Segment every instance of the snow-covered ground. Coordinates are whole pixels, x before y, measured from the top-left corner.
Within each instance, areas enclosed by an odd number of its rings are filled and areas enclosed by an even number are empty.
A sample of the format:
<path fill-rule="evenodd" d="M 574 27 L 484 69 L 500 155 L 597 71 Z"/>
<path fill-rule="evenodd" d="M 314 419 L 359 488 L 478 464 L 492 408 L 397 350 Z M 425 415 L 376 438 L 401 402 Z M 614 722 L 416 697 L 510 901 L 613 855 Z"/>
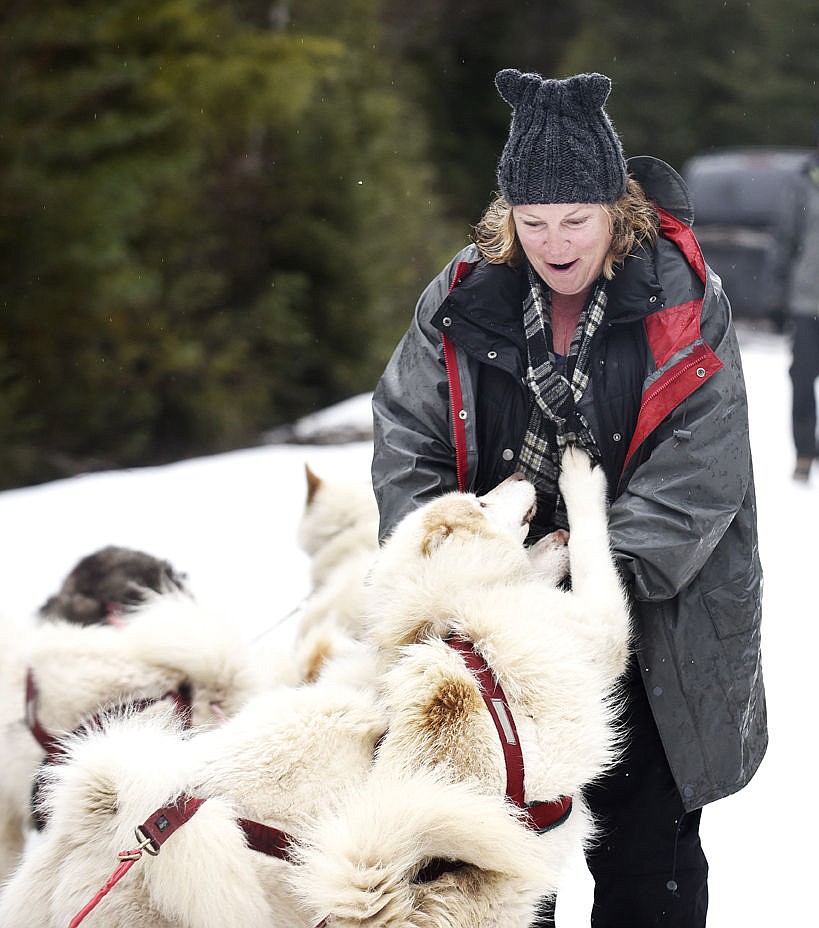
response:
<path fill-rule="evenodd" d="M 0 493 L 0 615 L 7 619 L 33 612 L 57 588 L 79 558 L 110 543 L 139 549 L 168 559 L 187 576 L 196 594 L 224 610 L 249 639 L 262 634 L 288 636 L 292 629 L 287 616 L 308 591 L 308 563 L 294 540 L 304 496 L 304 462 L 326 477 L 368 475 L 371 445 L 365 441 L 346 445 L 273 445 L 159 467 L 96 474 Z M 812 789 L 808 765 L 818 700 L 810 680 L 818 673 L 819 608 L 807 582 L 819 566 L 815 536 L 819 522 L 819 472 L 804 486 L 790 480 L 793 458 L 789 426 L 788 346 L 783 336 L 743 329 L 740 333 L 750 402 L 765 585 L 764 665 L 768 692 L 771 744 L 761 771 L 745 791 L 706 808 L 701 831 L 711 867 L 711 925 L 722 928 L 807 924 L 813 911 L 816 805 L 792 790 L 803 775 Z M 588 926 L 591 884 L 580 859 L 568 873 L 557 911 L 561 928 Z M 359 397 L 324 413 L 326 424 L 338 416 L 366 425 L 369 419 L 368 397 Z"/>

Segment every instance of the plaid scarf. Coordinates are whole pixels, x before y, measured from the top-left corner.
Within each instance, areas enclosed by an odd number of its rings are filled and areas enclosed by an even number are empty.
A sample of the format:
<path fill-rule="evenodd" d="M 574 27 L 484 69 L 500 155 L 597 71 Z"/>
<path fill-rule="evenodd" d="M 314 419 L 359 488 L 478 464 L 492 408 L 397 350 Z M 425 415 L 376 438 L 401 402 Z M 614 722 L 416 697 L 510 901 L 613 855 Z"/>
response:
<path fill-rule="evenodd" d="M 565 506 L 557 486 L 562 451 L 570 443 L 577 444 L 598 461 L 600 455 L 588 424 L 577 406 L 589 383 L 589 362 L 592 340 L 604 316 L 607 299 L 604 279 L 595 284 L 591 297 L 582 313 L 566 358 L 565 376 L 555 368 L 555 353 L 551 348 L 551 306 L 550 293 L 533 269 L 528 265 L 530 292 L 523 303 L 524 323 L 528 354 L 527 383 L 531 393 L 529 421 L 518 461 L 518 468 L 537 488 L 539 523 L 549 531 L 558 528 L 568 528 Z"/>

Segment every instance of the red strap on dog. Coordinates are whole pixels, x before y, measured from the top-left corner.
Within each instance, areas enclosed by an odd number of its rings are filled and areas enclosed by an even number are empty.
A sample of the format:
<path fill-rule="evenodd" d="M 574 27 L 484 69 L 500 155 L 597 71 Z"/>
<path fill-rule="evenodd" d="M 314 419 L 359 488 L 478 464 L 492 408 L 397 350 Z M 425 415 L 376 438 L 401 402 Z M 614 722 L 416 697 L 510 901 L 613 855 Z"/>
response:
<path fill-rule="evenodd" d="M 502 687 L 485 661 L 477 652 L 472 643 L 461 637 L 449 636 L 445 642 L 461 655 L 467 667 L 478 682 L 482 696 L 495 725 L 503 750 L 507 774 L 506 795 L 515 805 L 523 810 L 527 826 L 540 833 L 555 827 L 565 821 L 571 811 L 572 799 L 566 796 L 547 802 L 526 803 L 524 797 L 524 762 L 514 720 Z"/>
<path fill-rule="evenodd" d="M 157 854 L 162 844 L 195 814 L 205 800 L 183 795 L 172 803 L 159 809 L 135 830 L 140 841 L 147 839 L 149 843 L 146 849 L 148 853 Z M 281 859 L 289 859 L 289 852 L 293 839 L 285 832 L 259 822 L 240 817 L 237 821 L 244 834 L 249 848 L 258 852 Z"/>
<path fill-rule="evenodd" d="M 47 731 L 42 724 L 37 711 L 38 701 L 38 692 L 32 669 L 28 668 L 26 677 L 25 698 L 25 715 L 27 726 L 35 739 L 45 752 L 48 760 L 52 760 L 59 754 L 58 738 Z"/>
<path fill-rule="evenodd" d="M 239 818 L 238 823 L 245 835 L 248 845 L 251 849 L 269 856 L 284 860 L 290 860 L 290 848 L 292 844 L 292 838 L 285 832 L 264 824 L 244 818 Z"/>
<path fill-rule="evenodd" d="M 147 841 L 146 851 L 152 854 L 158 854 L 161 847 L 172 835 L 196 813 L 205 800 L 182 795 L 173 802 L 157 810 L 140 826 L 136 830 L 137 837 L 143 844 Z"/>
<path fill-rule="evenodd" d="M 193 817 L 205 800 L 182 795 L 173 802 L 158 809 L 135 830 L 140 843 L 137 849 L 120 853 L 118 866 L 96 894 L 71 921 L 69 928 L 76 928 L 87 915 L 142 856 L 143 851 L 154 856 L 158 854 L 163 844 L 183 825 Z M 289 860 L 292 838 L 285 832 L 249 819 L 239 818 L 238 823 L 245 835 L 249 849 L 284 860 Z"/>
<path fill-rule="evenodd" d="M 32 668 L 28 668 L 26 676 L 25 699 L 25 716 L 27 725 L 34 738 L 46 753 L 46 761 L 53 764 L 59 760 L 61 736 L 49 732 L 43 725 L 38 714 L 39 694 Z M 141 698 L 128 704 L 134 711 L 140 711 L 165 699 L 171 699 L 185 728 L 190 728 L 192 723 L 192 698 L 190 685 L 182 683 L 177 690 L 171 690 L 161 696 Z M 78 733 L 101 728 L 102 713 L 96 713 L 71 732 Z"/>

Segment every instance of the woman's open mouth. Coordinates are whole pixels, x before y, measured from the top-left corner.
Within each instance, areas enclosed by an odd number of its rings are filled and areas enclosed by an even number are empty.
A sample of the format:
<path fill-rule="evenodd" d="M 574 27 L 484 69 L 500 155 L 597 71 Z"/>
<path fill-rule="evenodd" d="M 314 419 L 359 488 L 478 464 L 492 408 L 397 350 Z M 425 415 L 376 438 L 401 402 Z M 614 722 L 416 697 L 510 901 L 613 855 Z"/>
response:
<path fill-rule="evenodd" d="M 573 267 L 576 263 L 576 259 L 566 263 L 558 264 L 560 263 L 549 263 L 550 268 L 556 271 L 565 271 Z"/>

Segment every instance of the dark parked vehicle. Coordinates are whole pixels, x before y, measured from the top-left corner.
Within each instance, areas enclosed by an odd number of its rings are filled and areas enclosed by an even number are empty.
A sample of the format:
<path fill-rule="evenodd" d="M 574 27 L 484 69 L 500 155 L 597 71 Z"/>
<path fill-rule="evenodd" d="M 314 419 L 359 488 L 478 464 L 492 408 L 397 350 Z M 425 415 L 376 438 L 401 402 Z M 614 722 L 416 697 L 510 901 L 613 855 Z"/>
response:
<path fill-rule="evenodd" d="M 769 257 L 774 240 L 782 193 L 791 178 L 800 170 L 812 153 L 812 148 L 759 148 L 718 149 L 692 157 L 683 165 L 682 172 L 691 192 L 694 204 L 694 228 L 707 261 L 720 276 L 736 317 L 769 320 L 780 331 L 784 324 L 783 301 L 768 273 Z"/>

